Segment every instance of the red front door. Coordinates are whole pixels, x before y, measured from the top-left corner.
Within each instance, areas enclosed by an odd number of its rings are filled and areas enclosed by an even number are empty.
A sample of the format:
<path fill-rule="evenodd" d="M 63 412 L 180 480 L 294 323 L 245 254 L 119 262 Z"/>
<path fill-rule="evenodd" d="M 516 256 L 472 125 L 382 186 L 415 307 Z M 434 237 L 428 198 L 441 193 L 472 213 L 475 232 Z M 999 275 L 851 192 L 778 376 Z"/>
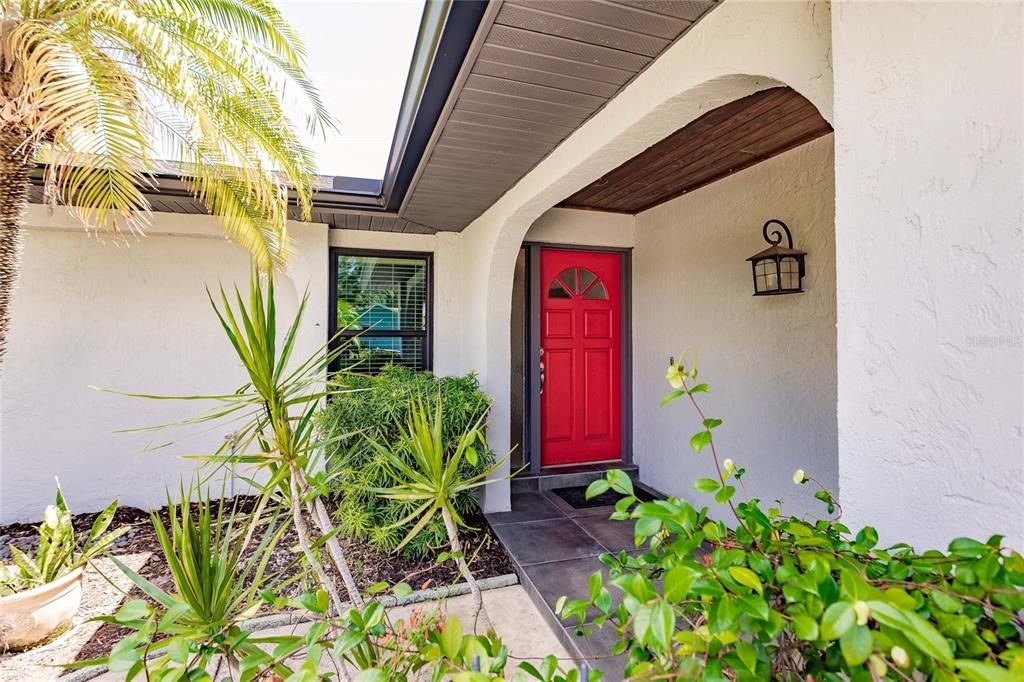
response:
<path fill-rule="evenodd" d="M 619 254 L 544 249 L 541 253 L 540 294 L 541 359 L 543 375 L 541 395 L 541 463 L 546 466 L 621 459 L 622 424 L 621 377 L 621 258 Z"/>

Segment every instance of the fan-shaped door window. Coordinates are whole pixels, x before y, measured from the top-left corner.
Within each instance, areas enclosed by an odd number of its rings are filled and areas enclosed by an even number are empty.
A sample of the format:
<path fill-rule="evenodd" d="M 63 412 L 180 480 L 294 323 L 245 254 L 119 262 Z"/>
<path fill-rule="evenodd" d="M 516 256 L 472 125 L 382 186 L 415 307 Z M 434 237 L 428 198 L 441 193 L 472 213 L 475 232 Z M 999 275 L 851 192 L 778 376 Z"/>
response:
<path fill-rule="evenodd" d="M 579 267 L 571 267 L 561 271 L 550 284 L 547 297 L 565 299 L 580 297 L 590 300 L 608 300 L 607 291 L 597 275 L 587 268 Z"/>

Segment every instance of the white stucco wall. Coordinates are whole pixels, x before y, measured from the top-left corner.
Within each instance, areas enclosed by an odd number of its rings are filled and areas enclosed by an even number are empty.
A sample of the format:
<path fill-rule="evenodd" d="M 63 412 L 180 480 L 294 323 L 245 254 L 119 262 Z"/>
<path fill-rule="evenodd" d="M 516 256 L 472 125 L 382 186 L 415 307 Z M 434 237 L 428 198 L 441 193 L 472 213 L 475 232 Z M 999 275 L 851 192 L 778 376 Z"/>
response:
<path fill-rule="evenodd" d="M 786 83 L 809 99 L 828 121 L 832 118 L 831 23 L 827 2 L 751 2 L 744 0 L 725 0 L 531 171 L 465 230 L 463 242 L 464 272 L 464 364 L 479 369 L 485 388 L 494 395 L 509 394 L 510 340 L 508 323 L 515 259 L 522 240 L 538 217 L 558 202 L 712 108 L 756 91 Z M 497 404 L 489 439 L 499 451 L 509 446 L 508 407 Z M 508 508 L 510 499 L 493 491 L 485 501 L 488 511 Z"/>
<path fill-rule="evenodd" d="M 186 440 L 158 452 L 142 453 L 148 442 L 162 440 L 152 434 L 114 434 L 117 429 L 157 425 L 196 415 L 201 405 L 141 400 L 98 392 L 91 385 L 131 392 L 166 394 L 224 393 L 243 384 L 243 372 L 209 305 L 203 285 L 247 285 L 249 261 L 244 251 L 226 240 L 214 220 L 207 216 L 155 214 L 147 236 L 121 245 L 88 236 L 64 211 L 51 216 L 35 205 L 29 211 L 21 274 L 12 313 L 12 324 L 0 387 L 0 522 L 37 520 L 54 495 L 53 476 L 59 476 L 73 511 L 99 510 L 117 496 L 122 504 L 143 507 L 163 504 L 165 486 L 175 486 L 180 476 L 188 477 L 195 464 L 176 455 L 208 452 L 220 442 L 227 428 Z M 299 357 L 312 352 L 326 341 L 327 285 L 327 226 L 292 224 L 295 251 L 288 269 L 277 281 L 279 317 L 288 320 L 307 286 L 311 296 L 295 353 Z"/>
<path fill-rule="evenodd" d="M 634 455 L 643 481 L 657 489 L 715 507 L 710 497 L 692 491 L 695 478 L 715 475 L 710 454 L 695 454 L 688 446 L 690 436 L 702 427 L 690 403 L 682 400 L 661 408 L 658 401 L 670 390 L 664 378 L 669 356 L 678 356 L 686 345 L 699 349 L 700 379 L 711 386 L 711 393 L 699 397 L 706 414 L 725 420 L 715 433 L 720 457 L 730 457 L 749 470 L 744 479 L 748 493 L 768 503 L 779 498 L 788 513 L 823 512 L 810 486 L 796 487 L 791 480 L 794 469 L 802 468 L 833 490 L 837 484 L 834 203 L 832 138 L 831 134 L 636 216 L 636 243 L 633 252 Z M 804 293 L 773 297 L 752 297 L 751 268 L 745 259 L 765 247 L 760 228 L 769 218 L 781 219 L 791 228 L 796 246 L 808 253 Z"/>
<path fill-rule="evenodd" d="M 1024 542 L 1024 424 L 1024 196 L 1024 43 L 1021 32 L 1024 3 L 856 2 L 840 1 L 833 5 L 836 144 L 840 486 L 850 522 L 877 524 L 883 539 L 936 547 L 959 535 L 1007 534 L 1018 547 Z"/>
<path fill-rule="evenodd" d="M 530 227 L 525 237 L 526 241 L 545 243 L 614 248 L 631 248 L 634 244 L 635 219 L 634 215 L 574 209 L 552 208 L 540 216 Z"/>

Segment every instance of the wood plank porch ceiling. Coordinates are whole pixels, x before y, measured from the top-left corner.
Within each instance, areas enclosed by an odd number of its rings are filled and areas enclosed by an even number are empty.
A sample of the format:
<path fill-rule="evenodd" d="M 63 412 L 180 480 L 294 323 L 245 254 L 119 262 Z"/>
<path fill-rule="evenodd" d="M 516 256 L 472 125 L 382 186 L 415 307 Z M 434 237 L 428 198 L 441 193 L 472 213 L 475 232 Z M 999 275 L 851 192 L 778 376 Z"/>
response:
<path fill-rule="evenodd" d="M 449 231 L 461 231 L 615 95 L 645 67 L 716 5 L 717 0 L 505 0 L 493 15 L 488 32 L 464 68 L 467 74 L 460 90 L 452 93 L 454 104 L 435 132 L 435 143 L 424 160 L 399 215 L 407 221 Z"/>
<path fill-rule="evenodd" d="M 789 87 L 778 87 L 758 92 L 708 112 L 564 200 L 559 206 L 635 214 L 699 188 L 831 132 L 832 128 L 809 101 Z"/>

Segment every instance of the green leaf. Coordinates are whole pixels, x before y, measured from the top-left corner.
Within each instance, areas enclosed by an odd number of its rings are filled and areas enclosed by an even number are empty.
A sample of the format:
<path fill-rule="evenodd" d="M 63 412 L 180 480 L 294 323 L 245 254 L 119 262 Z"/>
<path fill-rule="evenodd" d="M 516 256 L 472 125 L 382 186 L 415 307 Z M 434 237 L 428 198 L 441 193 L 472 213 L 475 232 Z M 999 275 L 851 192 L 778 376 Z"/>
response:
<path fill-rule="evenodd" d="M 1020 677 L 1001 667 L 987 662 L 963 659 L 958 659 L 954 662 L 960 672 L 962 678 L 968 682 L 1020 682 Z"/>
<path fill-rule="evenodd" d="M 454 617 L 449 617 L 445 624 L 443 632 L 441 634 L 441 645 L 444 653 L 450 660 L 456 660 L 462 645 L 463 633 L 461 625 L 458 619 Z"/>
<path fill-rule="evenodd" d="M 382 669 L 376 668 L 371 668 L 362 671 L 354 678 L 354 682 L 389 682 L 387 674 Z"/>
<path fill-rule="evenodd" d="M 413 590 L 409 584 L 403 582 L 395 585 L 392 591 L 395 596 L 400 599 L 407 597 L 412 594 Z"/>
<path fill-rule="evenodd" d="M 849 666 L 858 666 L 868 659 L 873 650 L 873 641 L 870 629 L 862 625 L 847 630 L 840 638 L 840 646 L 844 659 Z"/>
<path fill-rule="evenodd" d="M 677 399 L 687 394 L 686 390 L 676 390 L 667 394 L 662 398 L 660 402 L 660 406 L 664 406 Z"/>
<path fill-rule="evenodd" d="M 709 393 L 710 391 L 708 385 L 703 383 L 693 386 L 689 391 L 691 394 L 696 393 Z"/>
<path fill-rule="evenodd" d="M 736 651 L 740 659 L 749 671 L 755 672 L 758 659 L 758 653 L 756 647 L 746 641 L 741 640 L 737 644 Z"/>
<path fill-rule="evenodd" d="M 819 629 L 817 621 L 807 614 L 797 614 L 792 617 L 792 626 L 794 634 L 800 639 L 806 641 L 814 641 L 818 639 L 819 635 Z"/>
<path fill-rule="evenodd" d="M 759 595 L 763 593 L 763 584 L 756 574 L 748 568 L 740 566 L 730 566 L 728 569 L 729 574 L 739 583 L 748 587 L 756 591 Z"/>
<path fill-rule="evenodd" d="M 690 446 L 695 452 L 699 453 L 712 442 L 712 436 L 710 431 L 705 430 L 695 433 L 690 440 Z"/>
<path fill-rule="evenodd" d="M 671 606 L 665 602 L 660 601 L 651 608 L 650 627 L 650 638 L 663 649 L 668 649 L 675 629 L 675 616 Z"/>
<path fill-rule="evenodd" d="M 587 487 L 585 495 L 587 500 L 605 493 L 610 489 L 610 482 L 606 479 L 602 478 L 594 481 Z"/>
<path fill-rule="evenodd" d="M 702 527 L 702 531 L 704 534 L 706 539 L 713 542 L 721 541 L 722 535 L 718 525 L 712 522 L 708 522 Z"/>
<path fill-rule="evenodd" d="M 709 430 L 716 428 L 723 423 L 721 419 L 713 418 L 707 418 L 703 420 L 703 425 Z"/>
<path fill-rule="evenodd" d="M 954 555 L 966 558 L 979 558 L 991 552 L 992 548 L 985 544 L 970 538 L 955 538 L 949 545 L 949 552 Z"/>
<path fill-rule="evenodd" d="M 377 594 L 384 591 L 388 589 L 389 585 L 386 581 L 380 581 L 367 588 L 367 594 Z"/>
<path fill-rule="evenodd" d="M 772 612 L 769 606 L 762 597 L 754 594 L 748 594 L 738 598 L 737 602 L 743 612 L 752 617 L 761 620 L 768 621 L 771 617 Z"/>
<path fill-rule="evenodd" d="M 735 487 L 731 486 L 723 486 L 714 496 L 715 501 L 719 504 L 726 504 L 732 497 L 736 491 Z"/>
<path fill-rule="evenodd" d="M 115 673 L 128 671 L 133 666 L 141 660 L 138 651 L 135 649 L 138 644 L 135 637 L 128 637 L 119 641 L 111 650 L 107 663 L 109 670 Z"/>
<path fill-rule="evenodd" d="M 711 478 L 704 477 L 697 479 L 693 485 L 695 491 L 703 493 L 710 493 L 718 490 L 723 486 L 720 482 Z"/>
<path fill-rule="evenodd" d="M 139 599 L 134 599 L 127 602 L 115 613 L 113 617 L 116 622 L 123 624 L 144 619 L 151 613 L 151 607 L 146 601 Z"/>
<path fill-rule="evenodd" d="M 651 516 L 643 516 L 638 519 L 634 527 L 634 535 L 642 538 L 651 537 L 660 531 L 662 526 L 662 521 L 658 518 Z"/>
<path fill-rule="evenodd" d="M 930 599 L 938 609 L 947 613 L 954 614 L 959 612 L 962 605 L 960 600 L 955 598 L 944 592 L 937 590 L 932 590 L 929 594 Z"/>
<path fill-rule="evenodd" d="M 666 600 L 673 603 L 679 603 L 687 599 L 690 593 L 690 589 L 699 574 L 694 569 L 684 566 L 677 566 L 670 569 L 666 574 L 664 580 L 664 595 Z"/>
<path fill-rule="evenodd" d="M 634 490 L 633 483 L 629 476 L 621 470 L 614 469 L 607 472 L 607 477 L 612 489 L 624 495 L 634 495 Z"/>
<path fill-rule="evenodd" d="M 875 601 L 867 602 L 873 619 L 882 624 L 898 630 L 908 637 L 916 647 L 926 654 L 948 665 L 952 664 L 953 658 L 949 643 L 933 626 L 911 610 L 895 606 L 887 602 Z"/>
<path fill-rule="evenodd" d="M 856 615 L 850 602 L 837 602 L 828 607 L 823 615 L 821 625 L 821 636 L 828 641 L 838 639 L 853 627 L 856 621 Z"/>

